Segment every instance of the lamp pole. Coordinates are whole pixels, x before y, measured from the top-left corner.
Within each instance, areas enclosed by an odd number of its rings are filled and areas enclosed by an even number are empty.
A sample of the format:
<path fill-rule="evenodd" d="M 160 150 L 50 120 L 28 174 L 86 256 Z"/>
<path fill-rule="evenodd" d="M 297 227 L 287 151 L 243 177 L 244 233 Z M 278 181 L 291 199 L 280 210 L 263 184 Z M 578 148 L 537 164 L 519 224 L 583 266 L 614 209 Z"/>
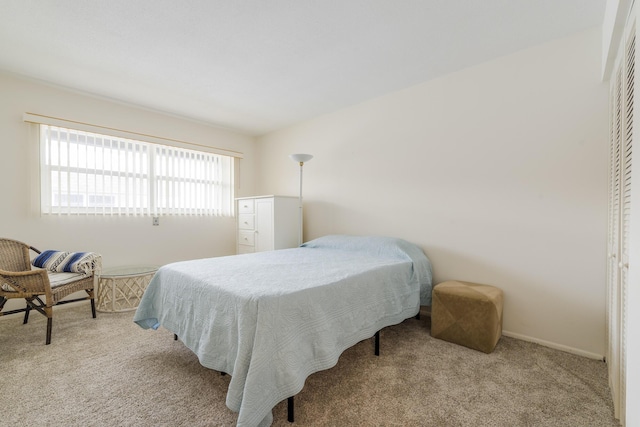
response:
<path fill-rule="evenodd" d="M 289 157 L 293 160 L 299 163 L 300 170 L 299 175 L 299 212 L 298 225 L 299 229 L 298 234 L 298 246 L 302 245 L 303 241 L 303 209 L 302 196 L 303 174 L 303 169 L 304 163 L 309 161 L 314 157 L 309 154 L 291 154 Z"/>

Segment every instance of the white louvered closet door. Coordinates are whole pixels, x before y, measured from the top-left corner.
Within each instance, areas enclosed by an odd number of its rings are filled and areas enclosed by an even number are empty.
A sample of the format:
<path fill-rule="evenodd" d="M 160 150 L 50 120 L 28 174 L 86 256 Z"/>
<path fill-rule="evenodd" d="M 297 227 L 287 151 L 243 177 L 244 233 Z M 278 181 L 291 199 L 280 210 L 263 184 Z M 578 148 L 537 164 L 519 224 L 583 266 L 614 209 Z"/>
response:
<path fill-rule="evenodd" d="M 615 415 L 619 419 L 619 396 L 616 396 L 620 384 L 619 353 L 619 324 L 618 307 L 620 283 L 618 261 L 619 257 L 620 181 L 621 136 L 622 130 L 621 122 L 622 76 L 622 68 L 617 68 L 612 81 L 610 100 L 611 122 L 609 198 L 608 262 L 607 305 L 607 352 L 606 356 L 609 374 L 609 384 L 613 395 Z"/>
<path fill-rule="evenodd" d="M 625 425 L 626 374 L 627 304 L 629 260 L 629 226 L 631 218 L 631 184 L 633 137 L 633 120 L 635 65 L 635 25 L 633 25 L 624 44 L 624 51 L 615 71 L 611 86 L 610 176 L 609 195 L 609 247 L 607 307 L 608 324 L 607 337 L 608 342 L 607 357 L 610 385 L 613 397 L 615 416 Z"/>

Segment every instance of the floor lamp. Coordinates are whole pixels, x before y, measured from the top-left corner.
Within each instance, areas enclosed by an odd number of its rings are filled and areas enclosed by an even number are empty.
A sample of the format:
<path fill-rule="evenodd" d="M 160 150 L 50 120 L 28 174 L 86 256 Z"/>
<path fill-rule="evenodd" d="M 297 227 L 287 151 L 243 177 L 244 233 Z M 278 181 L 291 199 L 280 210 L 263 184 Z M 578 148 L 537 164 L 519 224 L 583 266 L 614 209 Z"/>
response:
<path fill-rule="evenodd" d="M 299 180 L 300 178 L 299 189 L 299 225 L 298 246 L 302 245 L 303 227 L 303 221 L 302 223 L 303 215 L 302 193 L 303 173 L 303 167 L 304 163 L 309 161 L 314 157 L 309 154 L 292 154 L 288 156 L 293 160 L 299 163 L 300 169 Z"/>

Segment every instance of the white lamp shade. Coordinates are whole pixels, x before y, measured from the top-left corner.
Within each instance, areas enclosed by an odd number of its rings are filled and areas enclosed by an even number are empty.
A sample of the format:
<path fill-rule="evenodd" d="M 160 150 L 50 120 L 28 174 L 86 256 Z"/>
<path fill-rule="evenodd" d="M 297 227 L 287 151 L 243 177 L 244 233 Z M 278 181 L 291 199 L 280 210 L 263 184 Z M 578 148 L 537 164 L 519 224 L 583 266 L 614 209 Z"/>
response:
<path fill-rule="evenodd" d="M 293 160 L 297 162 L 305 162 L 310 161 L 313 157 L 312 155 L 308 154 L 292 154 L 288 156 Z"/>

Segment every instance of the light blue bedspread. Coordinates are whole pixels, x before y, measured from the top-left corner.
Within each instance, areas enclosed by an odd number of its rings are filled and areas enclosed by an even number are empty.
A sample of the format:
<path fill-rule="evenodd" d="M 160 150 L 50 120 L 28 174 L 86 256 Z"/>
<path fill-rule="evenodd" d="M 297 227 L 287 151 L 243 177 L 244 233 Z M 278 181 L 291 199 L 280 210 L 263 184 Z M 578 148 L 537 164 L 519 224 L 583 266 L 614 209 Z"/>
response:
<path fill-rule="evenodd" d="M 230 409 L 239 412 L 237 426 L 269 426 L 272 421 L 272 408 L 279 402 L 300 392 L 309 374 L 334 366 L 343 351 L 387 326 L 396 324 L 418 313 L 420 304 L 431 305 L 431 266 L 423 252 L 416 246 L 400 239 L 380 237 L 328 236 L 306 243 L 299 248 L 174 263 L 161 267 L 151 281 L 135 314 L 134 321 L 144 328 L 163 327 L 178 335 L 184 344 L 194 352 L 203 366 L 231 374 L 226 403 Z"/>

